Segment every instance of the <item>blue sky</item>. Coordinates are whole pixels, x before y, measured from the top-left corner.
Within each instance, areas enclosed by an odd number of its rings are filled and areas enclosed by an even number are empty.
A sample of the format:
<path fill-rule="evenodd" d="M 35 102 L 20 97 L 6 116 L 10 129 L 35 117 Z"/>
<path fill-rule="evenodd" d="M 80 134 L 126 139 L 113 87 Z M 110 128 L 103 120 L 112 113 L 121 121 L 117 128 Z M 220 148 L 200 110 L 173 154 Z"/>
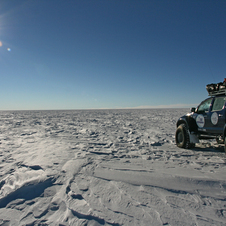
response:
<path fill-rule="evenodd" d="M 207 97 L 206 84 L 221 82 L 226 76 L 226 0 L 220 0 L 88 0 L 0 0 L 0 9 L 0 110 L 72 109 L 115 108 L 158 107 L 192 107 Z"/>

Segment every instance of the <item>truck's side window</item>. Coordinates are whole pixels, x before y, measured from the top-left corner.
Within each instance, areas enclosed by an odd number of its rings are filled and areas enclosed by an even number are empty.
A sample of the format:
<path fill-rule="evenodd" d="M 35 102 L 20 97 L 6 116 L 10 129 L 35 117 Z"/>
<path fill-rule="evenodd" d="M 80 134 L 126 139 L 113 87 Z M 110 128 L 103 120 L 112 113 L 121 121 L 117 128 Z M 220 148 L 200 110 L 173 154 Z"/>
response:
<path fill-rule="evenodd" d="M 212 98 L 205 100 L 203 103 L 202 102 L 198 108 L 197 113 L 201 113 L 204 112 L 209 111 L 210 106 L 212 102 Z"/>
<path fill-rule="evenodd" d="M 212 111 L 218 111 L 223 109 L 225 102 L 225 97 L 219 97 L 215 98 L 212 109 Z"/>

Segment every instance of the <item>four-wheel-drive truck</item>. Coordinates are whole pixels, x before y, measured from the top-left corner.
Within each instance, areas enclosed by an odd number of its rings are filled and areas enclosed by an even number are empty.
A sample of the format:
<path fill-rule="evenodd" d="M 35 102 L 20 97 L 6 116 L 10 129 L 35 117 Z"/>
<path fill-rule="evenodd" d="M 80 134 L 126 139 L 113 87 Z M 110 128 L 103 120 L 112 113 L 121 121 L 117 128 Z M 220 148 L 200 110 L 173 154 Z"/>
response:
<path fill-rule="evenodd" d="M 212 84 L 208 84 L 206 87 L 210 97 L 200 103 L 197 108 L 191 108 L 191 112 L 179 118 L 176 124 L 177 127 L 175 137 L 177 147 L 189 149 L 195 146 L 195 143 L 198 143 L 200 139 L 215 139 L 220 144 L 225 144 L 224 149 L 226 152 L 226 90 L 226 78 L 223 83 Z"/>

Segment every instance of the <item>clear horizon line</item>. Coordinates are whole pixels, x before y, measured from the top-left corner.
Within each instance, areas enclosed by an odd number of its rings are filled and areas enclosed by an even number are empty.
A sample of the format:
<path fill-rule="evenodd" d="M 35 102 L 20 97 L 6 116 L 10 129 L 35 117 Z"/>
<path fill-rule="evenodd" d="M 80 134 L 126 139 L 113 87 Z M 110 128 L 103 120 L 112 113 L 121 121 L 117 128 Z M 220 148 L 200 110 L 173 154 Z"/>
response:
<path fill-rule="evenodd" d="M 45 111 L 70 110 L 113 110 L 134 109 L 160 109 L 183 108 L 188 108 L 195 107 L 199 104 L 173 104 L 169 105 L 144 105 L 133 107 L 122 107 L 104 108 L 70 108 L 62 108 L 56 109 L 58 108 L 52 109 L 4 109 L 0 110 L 1 111 Z"/>

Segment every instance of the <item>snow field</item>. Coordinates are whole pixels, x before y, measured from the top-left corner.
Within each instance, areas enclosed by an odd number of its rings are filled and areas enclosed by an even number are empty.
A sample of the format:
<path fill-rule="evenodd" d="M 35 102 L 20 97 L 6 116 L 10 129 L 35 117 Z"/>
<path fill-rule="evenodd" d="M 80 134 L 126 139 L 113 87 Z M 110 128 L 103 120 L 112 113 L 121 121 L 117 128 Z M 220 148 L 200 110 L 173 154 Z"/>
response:
<path fill-rule="evenodd" d="M 187 109 L 141 109 L 137 110 L 44 111 L 0 112 L 0 225 L 163 225 L 206 225 L 226 225 L 226 159 L 222 147 L 216 144 L 214 140 L 202 142 L 193 149 L 189 150 L 177 148 L 174 141 L 177 119 L 188 111 Z"/>

